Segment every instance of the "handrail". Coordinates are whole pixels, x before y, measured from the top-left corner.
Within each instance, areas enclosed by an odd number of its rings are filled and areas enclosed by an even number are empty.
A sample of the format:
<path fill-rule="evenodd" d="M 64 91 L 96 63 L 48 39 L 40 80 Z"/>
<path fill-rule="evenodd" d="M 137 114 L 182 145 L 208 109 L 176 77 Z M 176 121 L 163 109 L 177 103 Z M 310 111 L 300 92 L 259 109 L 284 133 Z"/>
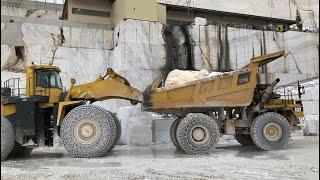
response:
<path fill-rule="evenodd" d="M 20 83 L 22 82 L 21 79 L 22 78 L 11 78 L 3 82 L 3 84 L 2 88 L 9 88 L 10 90 L 10 97 L 19 97 L 26 96 L 26 89 L 25 87 L 21 87 Z M 50 96 L 50 88 L 46 88 L 42 87 L 42 89 L 36 90 L 34 95 L 43 96 Z M 28 86 L 29 88 L 32 86 Z M 30 84 L 30 81 L 29 82 Z"/>

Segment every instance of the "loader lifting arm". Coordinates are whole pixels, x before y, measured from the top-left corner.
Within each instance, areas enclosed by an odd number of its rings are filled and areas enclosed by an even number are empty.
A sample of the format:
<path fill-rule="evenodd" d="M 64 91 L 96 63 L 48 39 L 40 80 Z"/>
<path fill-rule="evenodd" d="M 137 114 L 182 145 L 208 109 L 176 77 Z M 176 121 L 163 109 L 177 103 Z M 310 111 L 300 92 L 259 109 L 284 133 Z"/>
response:
<path fill-rule="evenodd" d="M 76 83 L 76 79 L 71 79 L 70 87 L 66 96 L 63 101 L 59 103 L 58 109 L 57 122 L 57 126 L 59 126 L 67 112 L 67 109 L 72 109 L 78 106 L 85 104 L 86 101 L 94 102 L 97 101 L 101 101 L 109 99 L 120 99 L 129 100 L 133 105 L 142 102 L 142 93 L 138 89 L 131 87 L 127 80 L 122 77 L 109 68 L 108 69 L 108 73 L 106 75 L 100 76 L 93 82 L 79 85 L 75 85 Z M 110 77 L 110 72 L 114 73 Z"/>
<path fill-rule="evenodd" d="M 142 102 L 142 93 L 137 89 L 132 87 L 128 84 L 123 81 L 118 81 L 120 80 L 116 79 L 110 77 L 105 79 L 106 76 L 99 76 L 98 79 L 91 83 L 89 83 L 78 85 L 74 85 L 75 81 L 72 83 L 65 101 L 72 100 L 79 100 L 96 101 L 100 101 L 110 99 L 124 99 L 138 102 Z"/>

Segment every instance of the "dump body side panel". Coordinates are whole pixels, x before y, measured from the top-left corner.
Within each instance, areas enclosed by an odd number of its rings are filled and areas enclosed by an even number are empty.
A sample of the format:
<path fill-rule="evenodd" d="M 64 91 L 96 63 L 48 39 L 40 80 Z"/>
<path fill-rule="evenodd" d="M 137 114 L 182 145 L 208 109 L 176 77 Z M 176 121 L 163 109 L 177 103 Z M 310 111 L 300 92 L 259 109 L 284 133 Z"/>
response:
<path fill-rule="evenodd" d="M 257 68 L 248 68 L 233 72 L 221 76 L 215 77 L 211 79 L 207 79 L 191 83 L 184 86 L 172 88 L 163 88 L 149 91 L 144 93 L 144 98 L 143 109 L 150 111 L 157 111 L 157 109 L 162 109 L 183 108 L 203 108 L 226 107 L 242 107 L 250 105 L 252 101 L 253 97 L 254 89 L 257 83 Z"/>

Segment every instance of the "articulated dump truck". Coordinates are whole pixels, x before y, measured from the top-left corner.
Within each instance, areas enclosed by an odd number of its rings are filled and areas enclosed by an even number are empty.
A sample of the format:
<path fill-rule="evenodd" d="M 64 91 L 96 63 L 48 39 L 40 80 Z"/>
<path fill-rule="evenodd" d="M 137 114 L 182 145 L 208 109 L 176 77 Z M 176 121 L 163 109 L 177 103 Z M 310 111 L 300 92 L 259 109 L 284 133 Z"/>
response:
<path fill-rule="evenodd" d="M 153 83 L 143 93 L 131 86 L 127 80 L 109 68 L 106 74 L 97 78 L 94 82 L 77 85 L 75 79 L 71 79 L 68 91 L 63 91 L 59 68 L 52 65 L 32 65 L 25 68 L 26 79 L 24 88 L 19 85 L 21 80 L 17 78 L 10 79 L 4 82 L 1 91 L 1 161 L 11 156 L 27 156 L 34 147 L 45 146 L 53 146 L 53 137 L 55 132 L 59 135 L 66 150 L 75 157 L 99 157 L 104 156 L 114 148 L 120 138 L 121 132 L 120 123 L 115 114 L 91 103 L 109 99 L 123 99 L 128 100 L 133 104 L 142 103 L 142 110 L 163 114 L 172 114 L 177 117 L 171 126 L 170 136 L 174 145 L 188 154 L 208 154 L 214 150 L 218 142 L 219 137 L 224 134 L 234 135 L 236 140 L 243 145 L 255 145 L 263 150 L 285 149 L 289 141 L 292 130 L 300 128 L 298 119 L 303 118 L 303 109 L 301 100 L 294 100 L 275 93 L 274 89 L 279 80 L 278 78 L 270 84 L 258 84 L 258 71 L 260 67 L 282 56 L 284 52 L 280 51 L 251 59 L 250 63 L 244 68 L 214 77 L 188 83 L 181 86 L 158 88 L 160 83 Z"/>

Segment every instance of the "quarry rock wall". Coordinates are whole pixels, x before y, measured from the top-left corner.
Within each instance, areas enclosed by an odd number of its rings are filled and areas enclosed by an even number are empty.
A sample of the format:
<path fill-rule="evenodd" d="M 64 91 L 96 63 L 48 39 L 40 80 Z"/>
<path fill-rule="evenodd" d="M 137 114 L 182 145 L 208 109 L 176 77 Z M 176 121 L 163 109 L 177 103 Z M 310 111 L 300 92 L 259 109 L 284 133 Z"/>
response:
<path fill-rule="evenodd" d="M 191 70 L 225 71 L 238 69 L 246 65 L 252 57 L 285 48 L 287 55 L 261 69 L 261 82 L 270 81 L 279 76 L 282 84 L 294 82 L 312 77 L 319 76 L 318 46 L 319 42 L 315 33 L 291 32 L 280 33 L 227 27 L 213 25 L 201 26 L 191 25 L 182 27 L 178 26 L 165 27 L 162 23 L 129 19 L 122 21 L 114 30 L 104 25 L 79 23 L 64 21 L 42 17 L 24 17 L 24 10 L 7 10 L 7 14 L 2 14 L 1 19 L 1 81 L 14 77 L 24 78 L 23 65 L 29 65 L 33 62 L 45 64 L 54 59 L 53 65 L 60 66 L 63 85 L 68 89 L 70 77 L 76 78 L 78 84 L 94 81 L 97 76 L 105 73 L 106 68 L 110 67 L 127 79 L 131 85 L 142 91 L 156 78 L 160 77 L 164 80 L 169 72 L 174 69 Z M 139 109 L 139 106 L 127 107 L 131 104 L 124 100 L 106 100 L 95 104 L 118 114 L 124 129 L 121 142 L 125 144 L 135 144 L 145 145 L 151 143 L 151 139 L 143 139 L 139 132 L 144 131 L 144 137 L 151 137 L 151 129 L 154 114 L 145 114 L 140 112 L 131 117 L 127 117 L 127 111 L 120 108 Z M 311 128 L 319 128 L 315 125 L 318 121 L 318 110 L 308 114 L 313 123 L 309 123 L 311 132 L 318 131 Z M 305 106 L 306 110 L 314 106 L 306 101 Z"/>
<path fill-rule="evenodd" d="M 284 33 L 269 31 L 264 31 L 229 27 L 223 26 L 209 25 L 207 26 L 190 26 L 189 30 L 191 35 L 192 42 L 193 66 L 195 70 L 205 69 L 211 71 L 228 71 L 241 68 L 248 64 L 251 58 L 276 51 L 285 50 L 286 56 L 282 57 L 271 63 L 261 70 L 262 73 L 267 73 L 269 82 L 279 74 L 284 74 L 288 78 L 280 83 L 285 84 L 290 83 L 300 78 L 303 79 L 318 76 L 319 74 L 318 48 L 319 40 L 315 38 L 319 35 L 316 33 L 308 33 L 288 31 Z"/>

